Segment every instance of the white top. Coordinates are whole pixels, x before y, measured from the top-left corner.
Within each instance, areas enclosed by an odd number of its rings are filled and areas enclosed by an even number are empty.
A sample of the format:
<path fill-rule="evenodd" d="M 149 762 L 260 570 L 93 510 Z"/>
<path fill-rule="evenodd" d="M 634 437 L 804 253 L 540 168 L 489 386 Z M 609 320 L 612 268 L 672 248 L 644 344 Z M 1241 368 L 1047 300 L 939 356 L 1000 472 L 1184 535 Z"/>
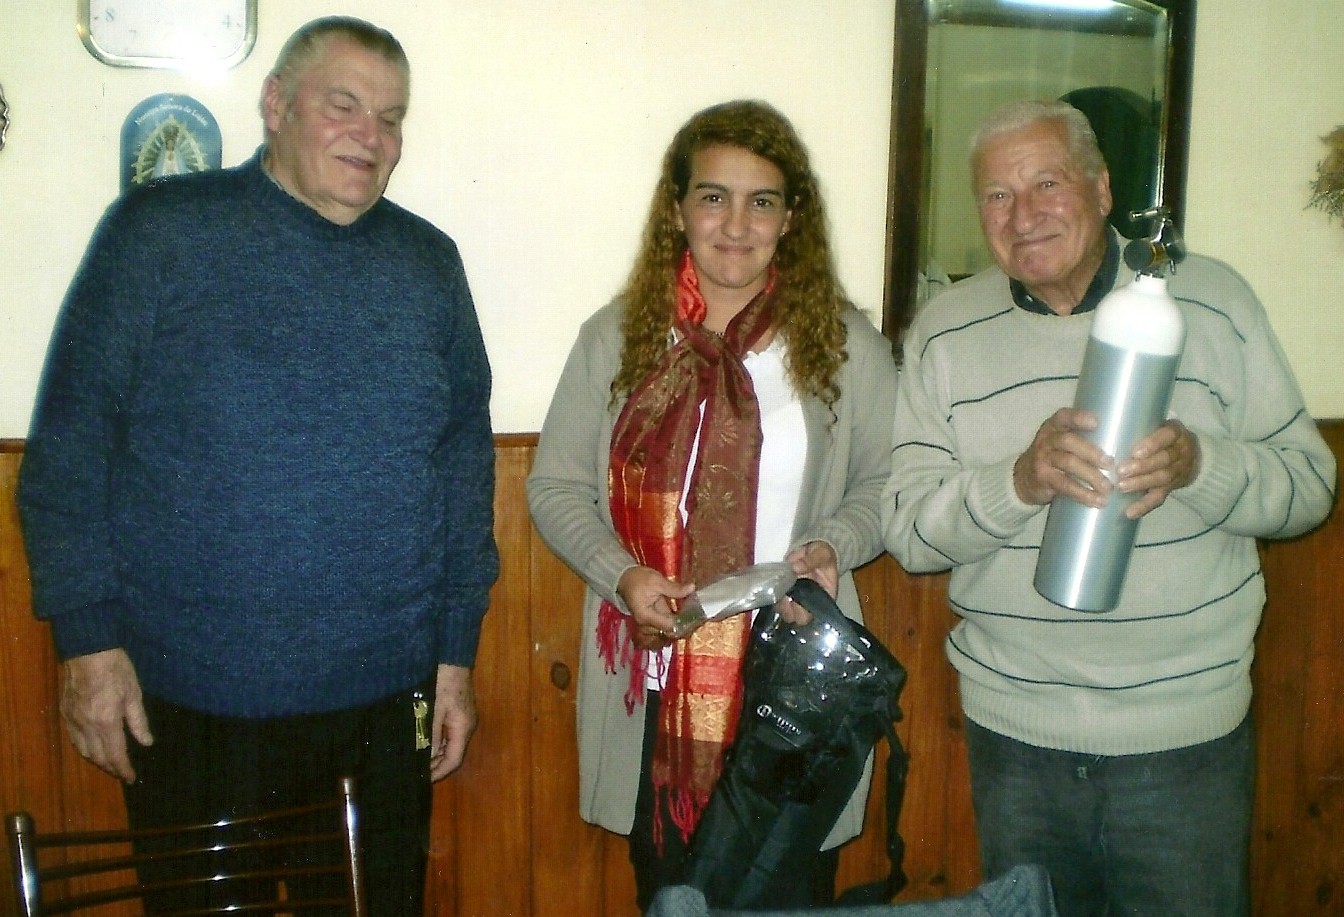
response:
<path fill-rule="evenodd" d="M 756 393 L 763 436 L 758 477 L 754 563 L 782 561 L 789 550 L 795 518 L 802 488 L 806 451 L 806 430 L 802 404 L 787 378 L 784 344 L 778 335 L 763 352 L 747 352 L 743 361 Z M 665 685 L 665 673 L 673 651 L 669 645 L 661 651 L 664 665 L 650 664 L 647 685 L 650 690 L 661 690 Z M 689 467 L 694 467 L 698 451 L 699 432 L 689 458 Z M 684 522 L 686 492 L 682 490 L 681 509 Z"/>

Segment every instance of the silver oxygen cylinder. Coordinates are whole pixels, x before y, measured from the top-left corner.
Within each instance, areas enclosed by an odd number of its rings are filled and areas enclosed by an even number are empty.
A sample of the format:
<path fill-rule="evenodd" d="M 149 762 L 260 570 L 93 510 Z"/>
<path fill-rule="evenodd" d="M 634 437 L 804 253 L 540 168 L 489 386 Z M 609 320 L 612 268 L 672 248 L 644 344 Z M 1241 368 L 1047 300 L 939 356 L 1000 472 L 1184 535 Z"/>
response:
<path fill-rule="evenodd" d="M 1134 445 L 1164 422 L 1185 337 L 1185 322 L 1162 277 L 1140 273 L 1131 284 L 1112 290 L 1097 307 L 1080 374 L 1074 407 L 1096 413 L 1099 427 L 1087 437 L 1118 462 L 1130 456 Z M 1139 522 L 1125 518 L 1124 511 L 1140 496 L 1113 491 L 1105 506 L 1097 510 L 1060 495 L 1050 505 L 1033 583 L 1040 594 L 1054 603 L 1078 610 L 1098 612 L 1111 610 L 1118 604 Z"/>

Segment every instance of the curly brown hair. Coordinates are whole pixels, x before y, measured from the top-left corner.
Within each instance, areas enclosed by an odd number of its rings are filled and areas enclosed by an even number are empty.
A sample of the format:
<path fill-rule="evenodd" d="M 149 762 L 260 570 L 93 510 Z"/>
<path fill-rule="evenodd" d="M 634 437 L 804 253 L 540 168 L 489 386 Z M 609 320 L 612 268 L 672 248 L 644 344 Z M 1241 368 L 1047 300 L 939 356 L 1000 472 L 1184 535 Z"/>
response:
<path fill-rule="evenodd" d="M 665 155 L 637 257 L 624 292 L 623 346 L 620 369 L 612 383 L 613 398 L 628 394 L 656 365 L 666 349 L 676 305 L 676 273 L 688 241 L 677 225 L 677 206 L 688 191 L 693 154 L 710 146 L 727 145 L 744 149 L 773 163 L 783 173 L 787 206 L 792 212 L 788 233 L 779 240 L 773 261 L 781 277 L 775 295 L 775 327 L 787 346 L 789 379 L 798 393 L 818 397 L 830 408 L 839 396 L 837 372 L 845 360 L 846 331 L 841 316 L 848 303 L 833 266 L 825 210 L 807 152 L 789 121 L 769 104 L 753 100 L 738 100 L 715 105 L 696 114 L 677 132 Z"/>

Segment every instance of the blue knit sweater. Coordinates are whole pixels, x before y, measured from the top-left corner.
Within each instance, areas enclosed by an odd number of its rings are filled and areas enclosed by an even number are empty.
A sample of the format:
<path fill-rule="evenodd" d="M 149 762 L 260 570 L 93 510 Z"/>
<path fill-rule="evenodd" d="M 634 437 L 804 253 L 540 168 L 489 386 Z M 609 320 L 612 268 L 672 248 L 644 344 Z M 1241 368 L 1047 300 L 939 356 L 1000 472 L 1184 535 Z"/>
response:
<path fill-rule="evenodd" d="M 463 267 L 454 242 L 428 223 L 384 199 L 350 226 L 335 225 L 285 193 L 261 171 L 260 154 L 242 167 L 165 181 L 129 193 L 108 209 L 72 285 L 55 331 L 21 474 L 19 500 L 38 617 L 49 619 L 63 659 L 119 646 L 129 653 L 145 690 L 171 701 L 225 716 L 276 716 L 348 708 L 387 696 L 430 676 L 438 662 L 470 666 L 498 561 L 492 533 L 493 451 L 488 412 L 490 373 Z"/>

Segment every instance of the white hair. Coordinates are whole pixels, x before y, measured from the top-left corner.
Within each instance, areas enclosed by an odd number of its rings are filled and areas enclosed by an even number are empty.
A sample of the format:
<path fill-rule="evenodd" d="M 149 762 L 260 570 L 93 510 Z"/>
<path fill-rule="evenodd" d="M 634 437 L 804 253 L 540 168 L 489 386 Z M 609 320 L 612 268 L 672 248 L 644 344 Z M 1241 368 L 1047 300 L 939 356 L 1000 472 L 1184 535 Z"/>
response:
<path fill-rule="evenodd" d="M 970 161 L 974 165 L 987 143 L 999 135 L 1019 130 L 1044 121 L 1056 121 L 1064 126 L 1070 162 L 1089 180 L 1097 178 L 1106 168 L 1095 134 L 1088 119 L 1081 111 L 1065 102 L 1052 100 L 1030 100 L 1011 102 L 998 108 L 983 121 L 970 139 Z"/>

